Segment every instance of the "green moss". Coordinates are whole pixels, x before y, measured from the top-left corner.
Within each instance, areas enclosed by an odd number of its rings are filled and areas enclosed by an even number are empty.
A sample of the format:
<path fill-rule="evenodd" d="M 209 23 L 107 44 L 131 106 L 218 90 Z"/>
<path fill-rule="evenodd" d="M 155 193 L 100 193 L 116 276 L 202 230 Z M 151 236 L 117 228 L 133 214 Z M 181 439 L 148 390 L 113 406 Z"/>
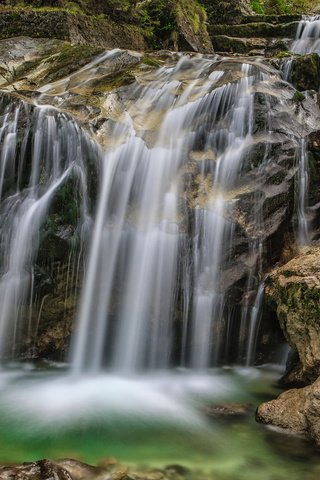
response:
<path fill-rule="evenodd" d="M 160 68 L 161 64 L 154 59 L 150 57 L 143 57 L 141 63 L 154 68 Z"/>
<path fill-rule="evenodd" d="M 292 98 L 292 101 L 296 103 L 299 103 L 304 101 L 305 99 L 305 95 L 303 93 L 296 91 Z"/>
<path fill-rule="evenodd" d="M 96 94 L 100 92 L 107 92 L 112 91 L 123 86 L 128 85 L 132 83 L 136 80 L 135 76 L 133 72 L 129 70 L 122 72 L 113 75 L 104 77 L 94 89 L 93 94 Z"/>
<path fill-rule="evenodd" d="M 286 57 L 291 57 L 292 55 L 292 53 L 288 51 L 282 51 L 277 53 L 276 58 L 281 59 L 288 58 Z"/>
<path fill-rule="evenodd" d="M 194 20 L 193 24 L 195 33 L 199 33 L 198 32 L 200 28 L 200 18 L 198 14 L 196 13 L 194 16 Z"/>
<path fill-rule="evenodd" d="M 70 44 L 66 44 L 59 53 L 52 56 L 46 61 L 47 70 L 45 73 L 46 80 L 53 81 L 64 76 L 66 76 L 75 71 L 86 64 L 92 59 L 104 52 L 103 48 L 85 45 L 79 45 L 71 46 Z"/>

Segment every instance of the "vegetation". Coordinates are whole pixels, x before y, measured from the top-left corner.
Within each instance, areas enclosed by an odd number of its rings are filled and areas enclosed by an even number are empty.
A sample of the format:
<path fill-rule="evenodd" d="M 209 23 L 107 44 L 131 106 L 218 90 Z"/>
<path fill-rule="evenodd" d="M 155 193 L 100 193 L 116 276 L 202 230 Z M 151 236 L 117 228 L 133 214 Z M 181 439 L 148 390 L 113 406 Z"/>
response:
<path fill-rule="evenodd" d="M 305 96 L 302 92 L 296 91 L 292 98 L 292 101 L 296 103 L 300 103 L 304 101 L 305 100 Z"/>
<path fill-rule="evenodd" d="M 260 14 L 288 14 L 305 13 L 311 10 L 319 2 L 315 2 L 312 0 L 255 0 L 251 0 L 251 7 L 255 13 Z"/>

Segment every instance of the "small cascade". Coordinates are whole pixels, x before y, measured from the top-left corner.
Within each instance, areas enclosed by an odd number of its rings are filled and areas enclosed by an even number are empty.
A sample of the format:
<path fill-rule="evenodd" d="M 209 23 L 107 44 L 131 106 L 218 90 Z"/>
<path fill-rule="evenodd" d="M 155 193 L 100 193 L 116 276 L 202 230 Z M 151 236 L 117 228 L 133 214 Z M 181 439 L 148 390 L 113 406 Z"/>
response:
<path fill-rule="evenodd" d="M 292 45 L 290 50 L 294 53 L 299 54 L 317 53 L 320 54 L 320 16 L 303 16 L 303 17 L 299 24 L 295 40 Z"/>
<path fill-rule="evenodd" d="M 41 297 L 37 306 L 37 294 L 40 272 L 36 262 L 39 248 L 43 240 L 43 225 L 54 220 L 54 215 L 49 218 L 50 210 L 59 195 L 64 196 L 67 186 L 73 185 L 76 190 L 77 205 L 72 234 L 66 230 L 66 225 L 60 227 L 56 224 L 56 235 L 62 238 L 70 237 L 70 244 L 79 236 L 83 240 L 87 234 L 89 214 L 89 201 L 87 195 L 88 183 L 85 164 L 85 158 L 96 150 L 95 146 L 84 134 L 72 119 L 50 107 L 41 107 L 35 108 L 22 102 L 7 102 L 7 106 L 2 105 L 4 112 L 0 118 L 0 139 L 2 143 L 0 189 L 2 200 L 0 211 L 0 241 L 1 247 L 0 270 L 0 301 L 1 305 L 0 320 L 0 352 L 2 357 L 17 358 L 22 347 L 31 343 L 37 333 L 46 296 Z M 62 202 L 59 208 L 67 208 Z M 67 205 L 70 210 L 73 205 Z M 52 232 L 55 227 L 51 225 Z"/>
<path fill-rule="evenodd" d="M 298 150 L 297 151 L 297 163 L 298 169 L 296 193 L 297 213 L 298 226 L 297 227 L 297 238 L 299 245 L 309 245 L 311 241 L 311 236 L 307 214 L 308 208 L 309 177 L 309 164 L 307 143 L 307 139 L 302 139 Z"/>
<path fill-rule="evenodd" d="M 290 52 L 301 55 L 315 53 L 320 54 L 320 16 L 303 16 L 301 21 L 299 23 L 295 39 L 292 44 L 290 48 Z M 281 68 L 283 73 L 283 79 L 290 82 L 290 78 L 293 60 L 291 58 L 284 62 Z"/>
<path fill-rule="evenodd" d="M 249 327 L 249 333 L 246 352 L 246 365 L 249 366 L 254 363 L 254 357 L 256 349 L 257 337 L 259 329 L 259 325 L 261 317 L 263 301 L 265 285 L 262 282 L 259 287 L 253 307 L 251 311 Z"/>

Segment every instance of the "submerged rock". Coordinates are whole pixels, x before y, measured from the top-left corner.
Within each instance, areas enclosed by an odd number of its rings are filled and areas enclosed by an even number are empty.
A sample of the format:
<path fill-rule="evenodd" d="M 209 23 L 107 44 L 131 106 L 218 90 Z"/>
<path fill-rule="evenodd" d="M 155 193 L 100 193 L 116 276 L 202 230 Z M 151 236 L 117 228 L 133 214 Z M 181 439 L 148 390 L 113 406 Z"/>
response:
<path fill-rule="evenodd" d="M 247 416 L 251 409 L 252 405 L 248 404 L 234 403 L 226 403 L 222 404 L 214 405 L 207 406 L 204 410 L 205 415 L 209 418 L 214 419 L 222 419 L 220 420 L 229 419 L 242 418 Z"/>

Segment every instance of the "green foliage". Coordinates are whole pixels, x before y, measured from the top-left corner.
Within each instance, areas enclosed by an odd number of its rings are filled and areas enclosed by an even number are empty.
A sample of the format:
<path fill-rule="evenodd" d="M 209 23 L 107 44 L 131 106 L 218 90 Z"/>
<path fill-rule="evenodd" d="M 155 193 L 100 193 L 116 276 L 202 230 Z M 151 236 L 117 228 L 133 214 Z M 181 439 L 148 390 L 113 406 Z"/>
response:
<path fill-rule="evenodd" d="M 155 68 L 159 68 L 161 66 L 159 62 L 158 62 L 154 59 L 150 57 L 145 57 L 142 59 L 142 63 L 148 66 Z"/>
<path fill-rule="evenodd" d="M 264 14 L 265 12 L 263 2 L 262 4 L 261 0 L 251 0 L 251 7 L 254 12 L 258 14 Z"/>
<path fill-rule="evenodd" d="M 264 10 L 266 14 L 286 14 L 307 13 L 310 9 L 310 8 L 314 7 L 315 3 L 311 0 L 264 0 Z"/>
<path fill-rule="evenodd" d="M 155 39 L 163 40 L 163 39 L 167 38 L 169 33 L 173 32 L 176 27 L 176 18 L 174 13 L 174 9 L 171 0 L 154 0 L 146 4 L 145 9 L 145 24 L 152 30 L 153 36 L 153 48 L 158 48 L 159 46 Z"/>

